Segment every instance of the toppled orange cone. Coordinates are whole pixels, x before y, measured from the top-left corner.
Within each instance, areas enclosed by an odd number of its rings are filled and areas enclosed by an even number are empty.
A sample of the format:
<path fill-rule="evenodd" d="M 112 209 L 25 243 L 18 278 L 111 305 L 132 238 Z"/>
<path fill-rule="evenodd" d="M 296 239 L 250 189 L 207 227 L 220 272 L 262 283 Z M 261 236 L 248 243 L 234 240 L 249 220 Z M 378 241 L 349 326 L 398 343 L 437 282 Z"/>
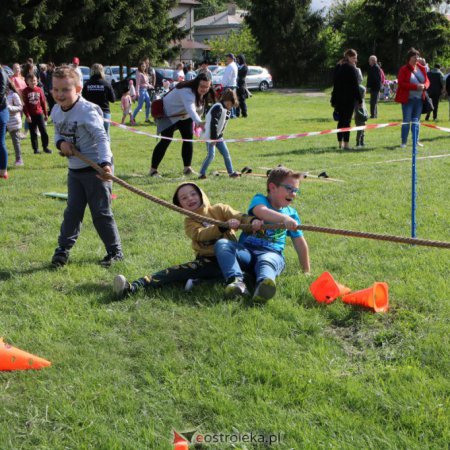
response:
<path fill-rule="evenodd" d="M 332 276 L 329 272 L 323 272 L 310 286 L 310 290 L 315 299 L 319 302 L 328 304 L 334 301 L 339 297 L 349 293 L 352 290 L 346 286 L 340 284 L 335 281 Z"/>
<path fill-rule="evenodd" d="M 354 304 L 370 308 L 377 312 L 387 312 L 389 305 L 389 300 L 388 287 L 387 283 L 381 282 L 375 282 L 372 287 L 349 294 L 343 296 L 342 301 L 348 304 Z"/>
<path fill-rule="evenodd" d="M 51 362 L 5 343 L 1 337 L 0 340 L 0 371 L 28 370 L 29 369 L 39 369 L 50 366 Z"/>
<path fill-rule="evenodd" d="M 181 435 L 174 430 L 173 429 L 174 437 L 174 450 L 189 450 L 189 444 L 187 440 Z"/>

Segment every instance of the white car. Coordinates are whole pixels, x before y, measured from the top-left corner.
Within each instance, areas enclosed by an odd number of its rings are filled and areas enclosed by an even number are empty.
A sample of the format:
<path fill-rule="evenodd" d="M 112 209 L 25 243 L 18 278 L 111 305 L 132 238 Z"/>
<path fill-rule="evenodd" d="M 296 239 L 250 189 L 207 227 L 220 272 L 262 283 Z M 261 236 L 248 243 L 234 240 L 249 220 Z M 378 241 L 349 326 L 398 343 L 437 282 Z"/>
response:
<path fill-rule="evenodd" d="M 83 81 L 83 83 L 87 82 L 90 78 L 90 68 L 86 66 L 81 66 L 77 67 L 81 70 Z"/>
<path fill-rule="evenodd" d="M 259 66 L 248 66 L 248 72 L 246 78 L 246 84 L 248 89 L 251 90 L 259 89 L 261 91 L 265 91 L 268 89 L 273 87 L 273 81 L 271 76 L 267 69 Z M 212 76 L 214 86 L 221 85 L 222 77 L 226 67 L 222 67 L 215 72 Z"/>
<path fill-rule="evenodd" d="M 111 83 L 120 81 L 120 66 L 106 66 L 104 67 L 105 79 Z M 124 79 L 127 75 L 127 67 L 123 65 L 123 77 Z M 133 67 L 132 70 L 134 69 Z"/>

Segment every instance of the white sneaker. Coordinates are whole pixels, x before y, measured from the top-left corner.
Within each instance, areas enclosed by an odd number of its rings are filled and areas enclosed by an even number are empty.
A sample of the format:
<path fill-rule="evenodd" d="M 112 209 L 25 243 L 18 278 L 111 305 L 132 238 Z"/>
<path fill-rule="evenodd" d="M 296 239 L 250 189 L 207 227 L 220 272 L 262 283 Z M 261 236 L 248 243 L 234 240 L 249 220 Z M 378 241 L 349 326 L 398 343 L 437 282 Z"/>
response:
<path fill-rule="evenodd" d="M 406 148 L 406 144 L 403 144 L 403 143 L 399 146 L 402 148 Z"/>
<path fill-rule="evenodd" d="M 422 142 L 417 142 L 417 145 L 420 147 L 424 147 L 424 144 L 420 143 Z"/>
<path fill-rule="evenodd" d="M 121 275 L 117 275 L 114 279 L 113 284 L 113 290 L 115 294 L 119 297 L 123 297 L 124 296 L 130 291 L 131 287 L 130 283 L 126 280 L 125 276 Z"/>

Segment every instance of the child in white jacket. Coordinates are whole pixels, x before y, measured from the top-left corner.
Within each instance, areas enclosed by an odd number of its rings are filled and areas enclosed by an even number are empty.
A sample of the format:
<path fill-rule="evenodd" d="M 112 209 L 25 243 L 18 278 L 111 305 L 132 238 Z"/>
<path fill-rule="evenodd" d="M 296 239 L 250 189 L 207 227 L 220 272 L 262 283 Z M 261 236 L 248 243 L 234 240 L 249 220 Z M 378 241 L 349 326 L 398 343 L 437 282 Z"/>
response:
<path fill-rule="evenodd" d="M 227 89 L 223 94 L 219 103 L 216 103 L 211 107 L 206 116 L 205 132 L 203 138 L 205 139 L 218 140 L 222 139 L 224 130 L 231 115 L 231 110 L 238 105 L 236 94 L 233 90 Z M 220 141 L 213 143 L 207 143 L 207 155 L 201 167 L 199 179 L 206 179 L 206 172 L 209 166 L 214 159 L 216 146 L 223 157 L 227 171 L 230 177 L 234 178 L 239 176 L 239 174 L 233 170 L 230 154 L 225 142 Z"/>
<path fill-rule="evenodd" d="M 22 123 L 22 119 L 21 114 L 23 110 L 23 106 L 20 97 L 15 90 L 16 89 L 8 82 L 7 107 L 9 111 L 9 119 L 7 123 L 7 129 L 10 134 L 15 152 L 15 166 L 23 166 L 24 164 L 22 158 L 20 141 L 22 137 L 21 135 Z"/>

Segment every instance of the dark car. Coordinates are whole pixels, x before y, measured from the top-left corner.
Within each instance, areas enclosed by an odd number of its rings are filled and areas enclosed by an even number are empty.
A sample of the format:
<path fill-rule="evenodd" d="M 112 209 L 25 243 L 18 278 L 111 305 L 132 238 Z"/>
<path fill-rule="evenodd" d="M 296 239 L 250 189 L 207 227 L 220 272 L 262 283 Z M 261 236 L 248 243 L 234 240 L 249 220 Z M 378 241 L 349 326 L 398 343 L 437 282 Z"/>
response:
<path fill-rule="evenodd" d="M 125 90 L 128 89 L 129 81 L 132 80 L 135 86 L 136 82 L 136 70 L 132 70 L 122 81 L 112 82 L 112 86 L 116 95 L 116 97 L 120 98 Z M 173 69 L 154 68 L 156 76 L 156 84 L 155 89 L 157 90 L 163 87 L 163 80 L 173 81 Z"/>

